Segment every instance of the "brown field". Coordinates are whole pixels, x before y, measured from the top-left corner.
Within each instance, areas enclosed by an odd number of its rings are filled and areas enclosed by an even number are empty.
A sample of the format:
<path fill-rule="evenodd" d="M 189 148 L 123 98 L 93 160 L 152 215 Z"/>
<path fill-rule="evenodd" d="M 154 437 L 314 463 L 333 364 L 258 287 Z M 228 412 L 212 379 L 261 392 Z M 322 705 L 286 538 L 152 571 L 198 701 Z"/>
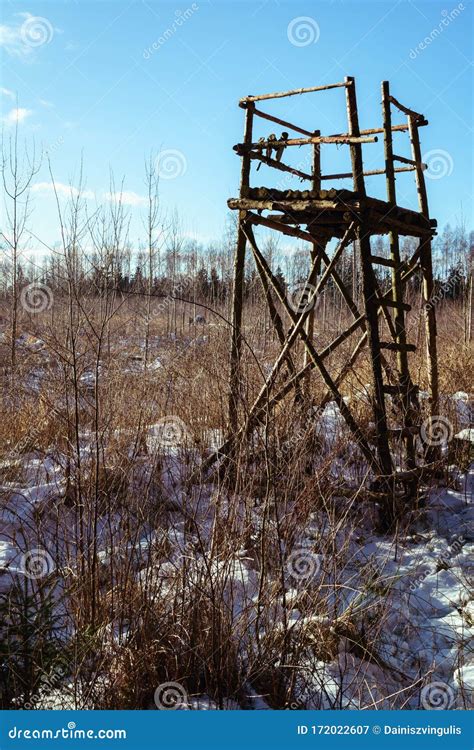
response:
<path fill-rule="evenodd" d="M 3 628 L 1 652 L 10 672 L 1 692 L 3 708 L 26 704 L 105 708 L 149 707 L 156 687 L 170 680 L 185 686 L 187 696 L 208 695 L 219 706 L 249 706 L 256 693 L 271 707 L 345 707 L 342 669 L 339 688 L 328 697 L 318 679 L 318 665 L 336 662 L 344 642 L 350 659 L 352 701 L 362 706 L 403 707 L 418 693 L 423 680 L 387 666 L 378 644 L 388 622 L 391 585 L 369 559 L 359 565 L 358 580 L 367 583 L 355 604 L 346 604 L 347 577 L 353 561 L 353 540 L 377 533 L 377 505 L 367 496 L 367 470 L 341 424 L 329 442 L 291 397 L 278 407 L 275 417 L 244 442 L 223 470 L 202 476 L 199 466 L 224 435 L 227 405 L 229 312 L 225 305 L 171 303 L 149 317 L 147 367 L 144 360 L 144 300 L 112 293 L 103 299 L 55 297 L 49 309 L 36 315 L 19 312 L 16 366 L 12 375 L 7 325 L 0 350 L 4 385 L 0 428 L 2 500 L 5 542 L 22 551 L 46 550 L 47 573 L 26 578 L 12 576 L 13 585 L 0 587 Z M 461 302 L 442 301 L 438 309 L 440 384 L 444 396 L 472 388 L 472 350 L 466 341 L 465 310 Z M 247 303 L 243 365 L 242 414 L 249 408 L 278 349 L 262 304 Z M 302 586 L 287 587 L 287 556 L 303 540 L 326 561 L 318 577 Z M 367 360 L 362 356 L 343 387 L 362 425 L 370 421 Z M 403 546 L 426 523 L 425 485 L 411 508 L 405 508 L 390 544 Z M 408 322 L 410 338 L 420 344 L 411 369 L 422 390 L 426 386 L 423 359 L 423 323 L 415 305 Z M 316 316 L 317 344 L 329 342 L 345 325 L 342 312 L 331 307 Z M 311 380 L 310 403 L 317 407 L 326 393 L 316 374 Z M 461 427 L 453 400 L 443 398 L 443 413 L 457 430 Z M 329 362 L 336 372 L 353 346 L 352 339 Z M 171 435 L 155 433 L 153 427 L 166 417 L 173 419 Z M 444 484 L 455 482 L 444 461 Z M 462 662 L 465 646 L 461 638 L 457 660 Z M 193 323 L 197 311 L 205 317 L 205 323 Z"/>

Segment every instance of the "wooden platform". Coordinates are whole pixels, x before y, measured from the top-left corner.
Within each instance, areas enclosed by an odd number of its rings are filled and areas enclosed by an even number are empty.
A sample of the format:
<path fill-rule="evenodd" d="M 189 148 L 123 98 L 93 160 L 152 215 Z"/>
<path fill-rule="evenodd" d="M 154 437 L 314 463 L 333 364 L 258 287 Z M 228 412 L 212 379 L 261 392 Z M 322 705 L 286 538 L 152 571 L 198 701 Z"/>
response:
<path fill-rule="evenodd" d="M 435 234 L 437 221 L 428 219 L 418 212 L 393 205 L 385 201 L 370 197 L 361 200 L 357 192 L 344 189 L 305 190 L 301 191 L 291 190 L 283 191 L 271 188 L 249 188 L 246 197 L 228 199 L 228 207 L 233 210 L 277 212 L 267 217 L 282 224 L 300 226 L 305 224 L 311 234 L 342 238 L 353 219 L 359 218 L 362 210 L 366 209 L 365 218 L 370 221 L 372 234 L 385 234 L 395 230 L 399 235 L 412 236 L 423 238 Z"/>

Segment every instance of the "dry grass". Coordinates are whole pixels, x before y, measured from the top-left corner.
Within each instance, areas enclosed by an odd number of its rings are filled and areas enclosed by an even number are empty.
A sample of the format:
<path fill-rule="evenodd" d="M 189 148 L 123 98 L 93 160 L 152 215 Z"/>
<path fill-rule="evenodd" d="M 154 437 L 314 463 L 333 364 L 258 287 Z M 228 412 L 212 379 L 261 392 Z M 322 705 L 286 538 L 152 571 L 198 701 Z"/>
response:
<path fill-rule="evenodd" d="M 47 549 L 55 567 L 40 579 L 22 579 L 0 599 L 3 627 L 0 654 L 9 671 L 0 688 L 2 708 L 35 701 L 43 680 L 59 663 L 68 677 L 61 690 L 76 707 L 137 708 L 152 706 L 155 687 L 170 680 L 182 684 L 189 696 L 208 695 L 222 708 L 232 699 L 245 708 L 254 689 L 274 708 L 327 705 L 324 686 L 317 683 L 318 664 L 334 660 L 344 639 L 348 662 L 381 667 L 378 646 L 391 592 L 369 560 L 358 575 L 366 582 L 357 607 L 346 606 L 345 587 L 352 560 L 352 536 L 376 527 L 376 508 L 359 495 L 365 471 L 342 431 L 326 451 L 298 405 L 286 400 L 268 426 L 239 447 L 226 471 L 188 487 L 185 481 L 209 453 L 214 432 L 223 430 L 227 405 L 228 330 L 221 318 L 208 313 L 206 326 L 188 326 L 188 308 L 178 308 L 178 335 L 168 336 L 165 317 L 153 316 L 150 328 L 150 368 L 144 370 L 141 345 L 143 324 L 140 302 L 113 299 L 106 319 L 98 300 L 85 300 L 70 319 L 66 300 L 58 299 L 49 313 L 21 318 L 19 331 L 33 337 L 19 346 L 16 373 L 8 371 L 8 341 L 0 352 L 5 386 L 0 426 L 2 502 L 7 540 L 24 551 L 35 548 Z M 473 353 L 464 342 L 462 309 L 444 302 L 438 319 L 441 391 L 446 394 L 469 389 Z M 246 311 L 242 406 L 249 408 L 279 347 L 269 332 L 262 307 Z M 365 388 L 370 379 L 368 361 L 362 357 L 342 388 L 362 425 L 371 419 Z M 186 438 L 176 457 L 150 441 L 149 427 L 169 414 L 179 418 L 186 428 Z M 288 554 L 309 544 L 310 560 L 326 560 L 317 578 L 297 582 L 288 580 Z M 392 673 L 392 684 L 372 698 L 399 708 L 416 687 Z M 49 482 L 48 493 L 30 514 L 13 498 L 16 487 L 32 487 Z M 422 389 L 426 387 L 422 356 L 423 330 L 415 313 L 408 327 L 420 346 L 412 370 Z M 345 320 L 336 314 L 318 334 L 325 345 L 337 334 Z M 341 367 L 354 344 L 350 342 L 329 359 L 330 368 Z M 326 394 L 321 382 L 314 377 L 310 400 L 317 405 Z M 415 520 L 408 512 L 397 530 L 401 537 Z M 344 705 L 343 688 L 331 701 L 335 709 Z M 336 458 L 341 463 L 340 479 L 330 470 Z M 352 487 L 343 478 L 343 471 L 352 472 Z M 446 415 L 455 422 L 456 416 L 445 403 Z"/>

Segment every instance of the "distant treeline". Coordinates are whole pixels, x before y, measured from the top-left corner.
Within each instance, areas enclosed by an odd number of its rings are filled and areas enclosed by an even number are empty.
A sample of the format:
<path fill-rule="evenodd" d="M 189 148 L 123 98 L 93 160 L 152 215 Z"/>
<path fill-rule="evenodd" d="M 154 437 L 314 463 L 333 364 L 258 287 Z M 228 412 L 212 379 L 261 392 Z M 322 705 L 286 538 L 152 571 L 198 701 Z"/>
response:
<path fill-rule="evenodd" d="M 103 247 L 100 252 L 89 253 L 80 247 L 68 248 L 67 253 L 53 252 L 38 263 L 33 256 L 26 260 L 19 259 L 16 268 L 16 285 L 6 249 L 0 267 L 0 295 L 5 299 L 28 284 L 35 282 L 46 285 L 56 294 L 68 294 L 72 282 L 76 294 L 97 295 L 112 291 L 162 296 L 173 294 L 178 286 L 188 299 L 204 299 L 212 303 L 224 303 L 229 299 L 232 287 L 233 240 L 230 232 L 221 242 L 204 247 L 193 241 L 179 236 L 174 232 L 172 245 L 153 250 L 151 258 L 145 249 L 135 253 L 129 248 Z M 474 232 L 469 233 L 462 227 L 451 228 L 448 224 L 434 242 L 435 293 L 447 299 L 455 299 L 466 292 L 469 282 L 474 254 Z M 309 269 L 309 253 L 300 245 L 288 250 L 268 237 L 262 244 L 264 254 L 284 290 L 305 280 Z M 360 284 L 360 269 L 357 248 L 351 247 L 338 264 L 338 270 L 345 283 L 357 294 Z M 247 297 L 258 297 L 261 293 L 260 279 L 249 255 L 245 278 L 245 293 Z M 373 238 L 374 254 L 389 258 L 388 237 Z M 418 246 L 418 239 L 406 238 L 401 244 L 402 258 L 409 258 Z M 379 267 L 376 272 L 381 286 L 389 282 L 391 269 Z M 412 289 L 418 289 L 420 282 L 415 275 L 410 283 Z M 331 279 L 327 285 L 326 295 L 336 291 Z"/>

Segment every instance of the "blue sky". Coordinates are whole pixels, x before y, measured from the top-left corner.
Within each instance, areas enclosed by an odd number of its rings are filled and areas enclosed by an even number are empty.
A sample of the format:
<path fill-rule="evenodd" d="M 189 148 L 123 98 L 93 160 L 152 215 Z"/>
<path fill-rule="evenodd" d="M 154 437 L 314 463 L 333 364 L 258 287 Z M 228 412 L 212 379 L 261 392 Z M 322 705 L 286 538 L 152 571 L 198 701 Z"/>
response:
<path fill-rule="evenodd" d="M 68 1 L 3 2 L 0 35 L 2 58 L 2 120 L 6 135 L 18 118 L 22 135 L 49 149 L 54 176 L 58 184 L 76 183 L 82 153 L 88 202 L 107 199 L 110 168 L 119 184 L 124 177 L 124 195 L 133 215 L 131 238 L 135 243 L 144 233 L 140 222 L 141 198 L 145 193 L 143 162 L 148 153 L 162 151 L 160 195 L 164 210 L 178 209 L 186 232 L 202 240 L 221 236 L 226 221 L 226 199 L 237 194 L 240 164 L 231 147 L 242 139 L 243 111 L 236 104 L 241 96 L 342 81 L 345 75 L 356 76 L 361 127 L 380 126 L 380 81 L 390 79 L 393 96 L 426 115 L 431 125 L 421 130 L 422 149 L 430 168 L 427 173 L 431 214 L 442 225 L 462 220 L 472 228 L 472 5 L 468 2 L 406 2 L 284 2 L 280 1 L 230 2 L 205 0 L 176 2 Z M 326 134 L 346 130 L 343 91 L 337 90 L 265 103 L 266 110 Z M 46 164 L 34 180 L 34 232 L 50 243 L 59 237 Z M 346 171 L 350 164 L 347 149 L 328 146 L 322 152 L 323 172 Z M 402 175 L 397 181 L 400 204 L 416 206 L 412 175 Z M 381 143 L 363 147 L 367 168 L 383 167 Z M 264 167 L 253 178 L 253 184 L 275 184 L 275 176 Z M 369 180 L 370 193 L 383 197 L 384 177 Z M 410 157 L 408 138 L 397 139 L 397 152 Z M 296 164 L 306 156 L 294 148 L 288 161 Z M 274 128 L 268 122 L 257 135 L 265 135 Z M 404 122 L 403 116 L 393 111 L 393 122 Z"/>

